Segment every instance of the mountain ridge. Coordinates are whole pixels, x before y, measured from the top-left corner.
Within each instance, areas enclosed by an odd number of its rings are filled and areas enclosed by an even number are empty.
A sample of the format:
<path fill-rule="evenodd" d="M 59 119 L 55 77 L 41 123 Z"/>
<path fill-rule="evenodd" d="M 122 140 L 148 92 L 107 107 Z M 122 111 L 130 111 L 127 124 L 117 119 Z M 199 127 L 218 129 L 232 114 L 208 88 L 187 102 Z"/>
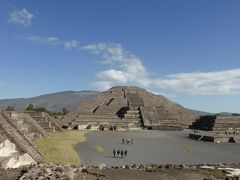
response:
<path fill-rule="evenodd" d="M 42 107 L 47 109 L 51 111 L 60 111 L 63 109 L 61 108 L 66 108 L 71 111 L 76 109 L 80 103 L 86 100 L 88 100 L 100 92 L 92 90 L 85 90 L 77 91 L 69 90 L 67 91 L 63 91 L 50 93 L 36 96 L 27 98 L 16 98 L 0 99 L 0 110 L 4 110 L 8 106 L 13 106 L 16 110 L 21 111 L 25 110 L 28 105 L 32 104 L 36 107 Z M 191 111 L 195 114 L 199 116 L 206 115 L 213 115 L 217 113 L 215 113 L 205 112 L 203 111 L 185 108 Z M 231 114 L 233 113 L 225 112 L 220 112 L 216 114 Z"/>
<path fill-rule="evenodd" d="M 4 99 L 0 100 L 0 109 L 2 110 L 6 109 L 7 106 L 11 106 L 15 108 L 16 110 L 21 111 L 25 110 L 28 105 L 32 104 L 36 107 L 42 107 L 47 109 L 51 111 L 61 111 L 63 107 L 71 111 L 75 109 L 81 101 L 84 101 L 89 99 L 98 93 L 97 91 L 84 90 L 82 91 L 65 91 L 50 93 L 28 98 L 22 98 Z"/>

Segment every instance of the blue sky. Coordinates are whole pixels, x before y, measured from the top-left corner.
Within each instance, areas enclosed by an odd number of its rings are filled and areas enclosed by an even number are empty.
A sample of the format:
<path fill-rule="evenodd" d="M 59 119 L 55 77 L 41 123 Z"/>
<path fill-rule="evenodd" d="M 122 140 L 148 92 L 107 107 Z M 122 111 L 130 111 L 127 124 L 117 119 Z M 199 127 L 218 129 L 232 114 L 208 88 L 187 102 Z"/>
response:
<path fill-rule="evenodd" d="M 0 99 L 22 97 L 30 97 L 47 93 L 69 90 L 104 90 L 115 85 L 133 85 L 142 87 L 158 94 L 162 94 L 186 107 L 205 111 L 216 112 L 226 111 L 239 112 L 240 96 L 240 1 L 236 0 L 229 1 L 221 0 L 169 0 L 163 1 L 159 0 L 145 1 L 131 0 L 113 1 L 115 0 L 62 1 L 53 0 L 31 1 L 27 0 L 15 1 L 2 0 L 0 4 Z"/>

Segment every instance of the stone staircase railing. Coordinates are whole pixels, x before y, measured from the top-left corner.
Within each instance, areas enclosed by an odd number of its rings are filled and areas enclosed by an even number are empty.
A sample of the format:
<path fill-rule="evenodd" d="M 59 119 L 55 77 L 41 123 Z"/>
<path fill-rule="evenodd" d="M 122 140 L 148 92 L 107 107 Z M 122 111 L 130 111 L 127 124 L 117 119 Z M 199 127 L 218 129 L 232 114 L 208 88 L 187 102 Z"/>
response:
<path fill-rule="evenodd" d="M 35 129 L 36 130 L 41 134 L 44 136 L 42 137 L 49 137 L 48 132 L 36 121 L 30 116 L 27 114 L 23 113 L 21 114 L 25 121 L 27 121 L 27 123 L 31 124 Z"/>
<path fill-rule="evenodd" d="M 23 135 L 20 132 L 17 128 L 11 121 L 11 119 L 3 113 L 1 113 L 0 116 L 0 125 L 7 135 L 10 141 L 13 141 L 20 150 L 20 151 L 28 153 L 35 161 L 40 161 L 42 158 L 42 156 L 39 151 L 35 148 L 33 144 L 29 142 L 29 140 Z"/>

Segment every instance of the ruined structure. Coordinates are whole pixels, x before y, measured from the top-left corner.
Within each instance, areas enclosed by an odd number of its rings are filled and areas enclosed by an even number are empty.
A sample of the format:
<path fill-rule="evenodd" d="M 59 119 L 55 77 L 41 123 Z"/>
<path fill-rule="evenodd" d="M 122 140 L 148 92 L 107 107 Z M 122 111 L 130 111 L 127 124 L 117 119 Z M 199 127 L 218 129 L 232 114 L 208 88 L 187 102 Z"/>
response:
<path fill-rule="evenodd" d="M 58 131 L 62 131 L 61 125 L 60 127 L 59 124 L 55 122 L 53 118 L 52 118 L 45 112 L 38 112 L 30 111 L 26 111 L 25 114 L 27 114 L 38 122 L 45 130 L 49 132 L 53 132 L 57 130 Z"/>
<path fill-rule="evenodd" d="M 76 111 L 66 116 L 64 120 L 64 126 L 73 129 L 124 129 L 140 128 L 157 129 L 173 129 L 175 130 L 182 129 L 182 125 L 185 125 L 190 123 L 196 118 L 192 113 L 181 106 L 177 104 L 170 101 L 164 97 L 159 95 L 155 95 L 143 89 L 135 87 L 113 87 L 107 91 L 98 94 L 90 100 L 82 103 Z"/>
<path fill-rule="evenodd" d="M 45 138 L 49 137 L 48 132 L 50 127 L 44 125 L 41 121 L 45 120 L 49 122 L 48 124 L 54 125 L 51 130 L 55 129 L 62 130 L 48 115 L 39 113 L 37 117 L 34 113 L 8 112 L 0 112 L 0 167 L 17 167 L 20 165 L 35 163 L 42 159 L 42 155 L 37 149 L 34 143 L 35 139 L 41 137 Z"/>
<path fill-rule="evenodd" d="M 194 122 L 192 124 L 190 127 L 192 129 L 204 130 L 209 131 L 213 131 L 221 133 L 223 133 L 227 132 L 232 133 L 240 131 L 240 117 L 239 115 L 231 116 L 213 115 L 209 115 L 211 116 L 202 116 Z"/>
<path fill-rule="evenodd" d="M 203 132 L 197 134 L 197 136 L 193 134 L 189 136 L 191 137 L 191 138 L 205 141 L 220 142 L 240 142 L 240 115 L 222 116 L 224 115 L 211 115 L 207 116 L 202 116 L 194 122 L 188 127 L 191 129 L 198 130 L 202 130 Z"/>

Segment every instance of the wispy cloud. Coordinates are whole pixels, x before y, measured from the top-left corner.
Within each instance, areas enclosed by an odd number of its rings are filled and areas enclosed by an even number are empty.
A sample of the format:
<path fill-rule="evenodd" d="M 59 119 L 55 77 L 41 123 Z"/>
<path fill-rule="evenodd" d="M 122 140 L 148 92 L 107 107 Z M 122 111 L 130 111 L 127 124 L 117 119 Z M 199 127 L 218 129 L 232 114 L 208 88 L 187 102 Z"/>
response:
<path fill-rule="evenodd" d="M 240 69 L 233 69 L 220 71 L 206 72 L 196 72 L 184 73 L 170 74 L 163 77 L 152 77 L 143 64 L 140 58 L 123 49 L 120 44 L 98 43 L 100 44 L 93 44 L 87 45 L 82 47 L 83 50 L 88 50 L 94 54 L 101 56 L 101 62 L 111 68 L 97 73 L 97 81 L 93 83 L 101 90 L 105 90 L 112 86 L 117 85 L 137 85 L 149 89 L 154 89 L 161 93 L 161 91 L 170 91 L 166 94 L 170 94 L 174 96 L 177 92 L 194 95 L 225 95 L 240 94 Z"/>
<path fill-rule="evenodd" d="M 123 84 L 128 84 L 130 83 L 139 85 L 143 87 L 147 87 L 149 86 L 149 82 L 148 73 L 146 69 L 143 65 L 140 59 L 128 52 L 123 49 L 120 44 L 114 44 L 98 43 L 100 44 L 95 44 L 83 46 L 82 49 L 84 50 L 88 50 L 96 54 L 100 55 L 102 59 L 101 62 L 104 64 L 109 65 L 113 68 L 116 68 L 114 69 L 109 69 L 105 71 L 102 71 L 97 74 L 97 77 L 100 81 L 96 83 L 100 85 L 101 85 L 100 82 L 104 82 L 104 84 L 110 84 L 114 85 Z"/>
<path fill-rule="evenodd" d="M 5 86 L 7 84 L 4 82 L 0 81 L 0 87 Z"/>
<path fill-rule="evenodd" d="M 14 23 L 22 25 L 26 27 L 27 26 L 31 25 L 32 21 L 32 20 L 35 16 L 31 13 L 25 8 L 24 8 L 20 10 L 17 10 L 17 9 L 11 12 L 10 12 L 8 21 Z"/>
<path fill-rule="evenodd" d="M 27 40 L 37 43 L 47 44 L 56 45 L 61 44 L 61 41 L 56 37 L 50 36 L 52 37 L 45 37 L 47 38 L 43 37 L 34 35 L 29 35 L 31 36 L 25 36 L 24 38 Z"/>
<path fill-rule="evenodd" d="M 29 35 L 22 37 L 26 40 L 27 40 L 31 41 L 35 43 L 45 44 L 52 45 L 58 45 L 63 47 L 67 49 L 71 49 L 78 48 L 79 44 L 80 43 L 76 40 L 70 40 L 66 41 L 62 40 L 57 37 L 54 36 L 44 37 L 36 35 Z"/>
<path fill-rule="evenodd" d="M 77 48 L 78 46 L 78 41 L 74 40 L 69 40 L 71 41 L 65 41 L 64 44 L 65 48 L 68 49 Z"/>
<path fill-rule="evenodd" d="M 194 95 L 225 95 L 240 94 L 240 69 L 231 69 L 229 70 L 218 71 L 210 72 L 197 72 L 187 73 L 171 74 L 166 76 L 162 78 L 156 79 L 154 80 L 154 84 L 161 88 L 175 90 L 179 92 L 181 92 Z"/>

